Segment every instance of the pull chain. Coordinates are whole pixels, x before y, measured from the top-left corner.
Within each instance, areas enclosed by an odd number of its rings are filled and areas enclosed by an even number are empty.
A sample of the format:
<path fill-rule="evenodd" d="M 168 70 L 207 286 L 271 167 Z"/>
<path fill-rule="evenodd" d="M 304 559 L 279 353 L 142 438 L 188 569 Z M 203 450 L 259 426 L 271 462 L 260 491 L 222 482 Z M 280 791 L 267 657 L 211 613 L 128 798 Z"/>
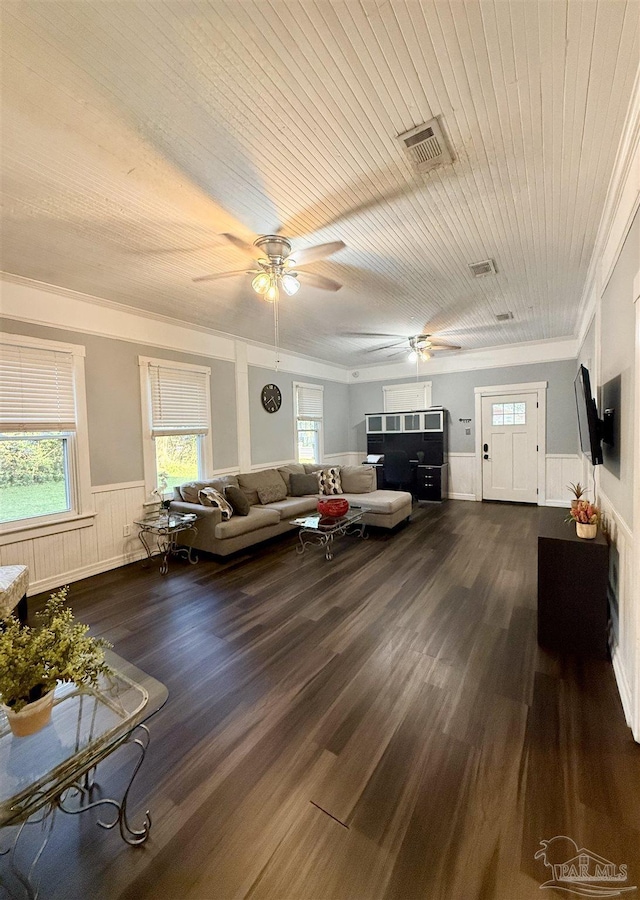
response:
<path fill-rule="evenodd" d="M 278 307 L 279 305 L 277 297 L 273 302 L 274 314 L 274 333 L 275 371 L 278 372 L 280 360 L 279 355 L 279 314 Z"/>

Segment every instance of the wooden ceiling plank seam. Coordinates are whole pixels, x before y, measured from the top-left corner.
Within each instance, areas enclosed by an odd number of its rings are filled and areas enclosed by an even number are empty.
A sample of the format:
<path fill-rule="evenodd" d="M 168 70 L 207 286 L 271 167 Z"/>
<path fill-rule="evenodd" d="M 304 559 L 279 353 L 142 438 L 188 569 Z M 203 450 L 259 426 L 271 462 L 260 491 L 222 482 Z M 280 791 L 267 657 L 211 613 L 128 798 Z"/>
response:
<path fill-rule="evenodd" d="M 579 174 L 583 156 L 583 148 L 584 126 L 596 28 L 597 4 L 582 4 L 579 43 L 581 50 L 577 60 L 575 84 L 573 94 L 573 121 L 575 125 L 569 168 L 571 175 L 571 189 L 567 189 L 567 225 L 566 258 L 569 264 L 565 268 L 565 273 L 562 285 L 564 292 L 573 292 L 573 283 L 568 280 L 567 273 L 571 264 L 570 248 L 572 244 L 579 186 Z"/>
<path fill-rule="evenodd" d="M 505 27 L 504 22 L 498 19 L 496 3 L 483 6 L 483 24 L 487 45 L 493 88 L 497 100 L 496 108 L 503 138 L 504 156 L 508 181 L 508 196 L 511 200 L 511 207 L 516 225 L 513 234 L 518 243 L 519 257 L 521 261 L 519 266 L 514 266 L 514 277 L 517 272 L 524 269 L 525 279 L 528 277 L 526 268 L 525 239 L 524 235 L 525 229 L 521 210 L 515 201 L 518 185 L 518 174 L 516 165 L 512 126 L 507 89 L 507 74 L 509 70 L 509 61 L 503 50 L 503 41 L 501 34 Z M 515 79 L 515 72 L 511 66 L 512 78 Z"/>
<path fill-rule="evenodd" d="M 601 91 L 608 58 L 609 41 L 615 41 L 614 32 L 620 33 L 614 27 L 614 4 L 610 4 L 606 7 L 601 3 L 596 12 L 597 18 L 609 10 L 604 26 L 596 23 L 593 33 L 592 48 L 580 141 L 581 145 L 580 162 L 576 178 L 576 214 L 580 212 L 580 219 L 583 219 L 582 211 L 588 196 L 598 195 L 598 206 L 604 202 L 604 191 L 598 188 L 595 179 L 594 163 L 598 162 L 593 144 L 590 140 L 585 141 L 585 136 L 591 135 L 600 115 Z M 586 266 L 582 258 L 582 251 L 585 241 L 592 246 L 595 240 L 595 228 L 584 229 L 578 238 L 579 228 L 573 228 L 568 257 L 570 262 L 586 274 Z M 602 150 L 602 141 L 598 146 Z M 604 27 L 605 33 L 600 33 Z"/>
<path fill-rule="evenodd" d="M 452 71 L 448 78 L 443 67 L 445 50 L 444 37 L 440 31 L 440 47 L 436 46 L 436 29 L 430 27 L 430 23 L 424 13 L 424 7 L 416 5 L 413 9 L 421 11 L 424 26 L 420 30 L 424 36 L 425 45 L 431 48 L 431 56 L 436 60 L 441 82 L 451 107 L 448 122 L 449 130 L 458 159 L 456 166 L 461 182 L 466 183 L 465 199 L 469 207 L 469 215 L 451 193 L 452 186 L 443 179 L 443 183 L 449 210 L 456 210 L 456 216 L 452 217 L 451 224 L 457 236 L 458 247 L 466 247 L 466 258 L 461 258 L 461 266 L 467 267 L 471 256 L 476 259 L 483 254 L 485 244 L 480 233 L 478 224 L 484 217 L 477 203 L 477 186 L 471 172 L 471 168 L 463 137 L 464 125 L 459 119 L 459 112 L 462 108 L 462 100 L 456 106 L 454 98 L 456 85 Z M 423 54 L 426 66 L 430 65 Z"/>
<path fill-rule="evenodd" d="M 599 98 L 598 110 L 609 110 L 613 105 L 617 106 L 603 160 L 604 142 L 599 143 L 594 173 L 590 172 L 586 178 L 587 186 L 592 185 L 600 172 L 604 175 L 611 170 L 618 143 L 616 135 L 621 133 L 623 122 L 627 114 L 627 103 L 623 98 L 630 96 L 630 87 L 633 83 L 637 68 L 636 61 L 639 57 L 638 48 L 639 38 L 636 15 L 637 9 L 635 3 L 627 3 L 624 10 L 624 18 L 618 33 L 616 49 L 605 54 L 605 59 L 610 59 L 612 53 L 615 59 L 613 75 L 609 83 L 607 100 Z M 595 241 L 596 224 L 594 222 L 592 242 L 587 243 L 585 235 L 580 253 L 580 262 L 587 267 L 590 263 Z M 596 191 L 590 191 L 586 215 L 591 218 L 595 215 L 594 204 L 604 205 L 604 184 L 601 189 L 603 197 L 596 202 Z M 599 80 L 599 93 L 601 97 L 607 83 L 604 77 Z"/>
<path fill-rule="evenodd" d="M 552 55 L 553 89 L 550 97 L 553 119 L 552 146 L 552 168 L 551 253 L 552 267 L 556 288 L 560 280 L 560 255 L 561 249 L 560 230 L 561 183 L 562 179 L 564 140 L 564 100 L 566 76 L 567 20 L 568 11 L 567 4 L 554 4 L 552 6 L 553 32 L 553 51 Z"/>
<path fill-rule="evenodd" d="M 553 4 L 543 3 L 540 7 L 540 13 L 538 19 L 538 55 L 540 64 L 539 97 L 541 112 L 541 137 L 544 187 L 543 202 L 543 228 L 545 252 L 545 280 L 549 305 L 555 294 L 555 278 L 553 270 L 553 262 L 554 254 L 552 232 L 553 212 L 553 175 L 554 171 L 553 140 L 553 129 L 554 125 L 553 108 L 554 85 L 553 78 L 553 48 L 555 37 L 554 31 Z"/>
<path fill-rule="evenodd" d="M 484 156 L 486 167 L 490 177 L 488 187 L 485 181 L 485 189 L 493 199 L 500 195 L 499 185 L 504 194 L 501 172 L 496 164 L 498 154 L 491 125 L 491 118 L 488 107 L 487 98 L 484 90 L 478 53 L 473 37 L 473 31 L 469 18 L 469 7 L 465 4 L 465 20 L 454 21 L 453 26 L 456 31 L 461 56 L 465 61 L 466 77 L 468 82 L 469 100 L 475 116 L 475 125 L 471 126 L 480 138 L 482 153 L 478 153 L 479 160 Z M 508 237 L 509 232 L 508 217 L 503 212 L 501 204 L 497 202 L 499 217 L 492 215 L 494 231 L 500 235 L 502 246 L 507 250 L 500 262 L 502 271 L 516 271 Z M 484 48 L 484 62 L 487 63 L 486 42 Z M 503 289 L 502 303 L 508 302 Z M 472 58 L 476 66 L 471 67 L 468 62 Z M 480 126 L 483 121 L 489 126 L 484 129 Z M 488 76 L 488 65 L 485 65 L 484 74 Z M 479 9 L 476 5 L 473 11 L 479 15 Z M 489 256 L 496 256 L 495 252 L 489 252 Z M 502 279 L 498 279 L 501 288 Z M 491 139 L 489 144 L 487 137 Z"/>
<path fill-rule="evenodd" d="M 541 271 L 537 257 L 533 232 L 532 189 L 530 182 L 530 141 L 525 140 L 524 119 L 527 102 L 526 92 L 521 91 L 521 84 L 524 79 L 521 69 L 522 65 L 526 66 L 526 49 L 520 47 L 525 24 L 519 19 L 523 9 L 521 4 L 509 5 L 505 8 L 508 15 L 510 36 L 509 43 L 513 53 L 515 77 L 511 90 L 507 86 L 507 93 L 513 124 L 512 131 L 517 147 L 516 155 L 518 172 L 518 201 L 521 205 L 524 224 L 527 282 L 529 294 L 535 297 L 541 308 L 545 308 L 544 297 L 535 274 Z"/>

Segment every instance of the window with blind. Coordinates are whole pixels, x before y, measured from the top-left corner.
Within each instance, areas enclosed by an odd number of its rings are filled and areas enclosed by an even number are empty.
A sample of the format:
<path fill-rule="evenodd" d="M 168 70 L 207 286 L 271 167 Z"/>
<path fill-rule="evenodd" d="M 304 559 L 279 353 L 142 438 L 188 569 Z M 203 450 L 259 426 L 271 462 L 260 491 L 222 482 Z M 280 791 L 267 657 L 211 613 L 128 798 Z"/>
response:
<path fill-rule="evenodd" d="M 389 413 L 428 409 L 431 405 L 431 382 L 421 382 L 383 386 L 383 392 L 384 411 Z"/>
<path fill-rule="evenodd" d="M 84 399 L 84 347 L 7 334 L 0 337 L 0 525 L 12 530 L 24 521 L 31 526 L 40 520 L 45 524 L 86 512 L 90 505 L 86 495 L 90 490 L 87 453 L 82 460 L 79 453 L 78 432 L 86 449 L 86 411 Z"/>
<path fill-rule="evenodd" d="M 210 368 L 162 360 L 139 357 L 145 424 L 145 480 L 150 490 L 158 489 L 170 495 L 173 487 L 186 482 L 205 478 L 211 468 L 210 377 Z"/>
<path fill-rule="evenodd" d="M 296 457 L 299 463 L 321 463 L 323 454 L 322 444 L 323 408 L 323 387 L 318 385 L 294 383 L 295 411 L 295 427 Z"/>

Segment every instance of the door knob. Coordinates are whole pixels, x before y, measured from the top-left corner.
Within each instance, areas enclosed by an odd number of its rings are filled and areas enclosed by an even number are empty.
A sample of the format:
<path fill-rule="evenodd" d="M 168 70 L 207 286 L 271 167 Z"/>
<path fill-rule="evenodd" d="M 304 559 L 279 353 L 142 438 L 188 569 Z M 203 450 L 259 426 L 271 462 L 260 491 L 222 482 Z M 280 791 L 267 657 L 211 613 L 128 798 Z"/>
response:
<path fill-rule="evenodd" d="M 483 457 L 486 460 L 490 459 L 489 458 L 488 454 L 486 452 Z"/>

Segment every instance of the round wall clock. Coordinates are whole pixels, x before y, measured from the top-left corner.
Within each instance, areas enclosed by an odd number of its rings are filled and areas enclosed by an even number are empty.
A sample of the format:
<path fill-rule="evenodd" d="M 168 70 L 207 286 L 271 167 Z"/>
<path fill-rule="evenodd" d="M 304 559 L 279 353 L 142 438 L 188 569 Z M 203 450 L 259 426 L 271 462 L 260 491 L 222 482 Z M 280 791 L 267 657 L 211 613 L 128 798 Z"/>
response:
<path fill-rule="evenodd" d="M 262 388 L 261 398 L 262 404 L 265 410 L 269 413 L 275 413 L 281 408 L 282 398 L 281 392 L 277 385 L 273 384 L 267 384 Z"/>

